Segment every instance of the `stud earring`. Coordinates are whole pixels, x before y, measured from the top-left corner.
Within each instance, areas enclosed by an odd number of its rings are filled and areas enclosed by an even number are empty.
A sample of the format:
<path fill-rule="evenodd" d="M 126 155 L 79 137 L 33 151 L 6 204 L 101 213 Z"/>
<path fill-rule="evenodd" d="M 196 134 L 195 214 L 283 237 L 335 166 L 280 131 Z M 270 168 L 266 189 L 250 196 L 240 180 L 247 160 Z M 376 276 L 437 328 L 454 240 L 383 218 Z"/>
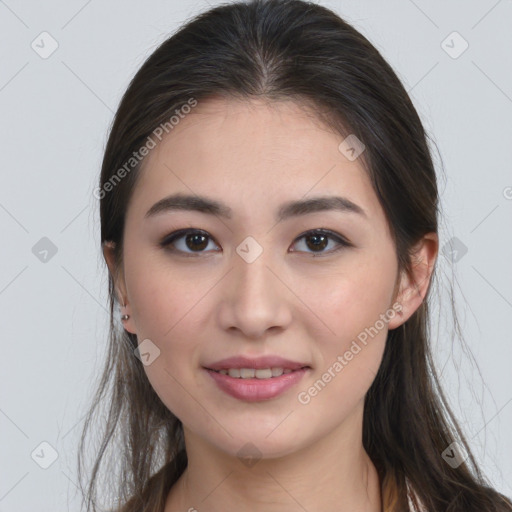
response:
<path fill-rule="evenodd" d="M 122 322 L 123 321 L 127 321 L 130 317 L 131 316 L 127 314 L 123 314 L 121 317 Z M 123 308 L 127 306 L 126 305 L 124 301 L 123 302 Z"/>

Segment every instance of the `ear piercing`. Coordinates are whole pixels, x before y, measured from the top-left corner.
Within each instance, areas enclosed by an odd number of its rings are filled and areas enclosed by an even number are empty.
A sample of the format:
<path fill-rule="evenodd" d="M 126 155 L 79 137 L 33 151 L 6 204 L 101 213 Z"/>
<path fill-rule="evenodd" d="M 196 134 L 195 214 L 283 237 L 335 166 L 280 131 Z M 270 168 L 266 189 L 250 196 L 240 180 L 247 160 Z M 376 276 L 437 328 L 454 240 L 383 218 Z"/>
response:
<path fill-rule="evenodd" d="M 127 321 L 130 317 L 131 316 L 127 314 L 123 314 L 121 317 L 121 321 Z M 123 308 L 127 306 L 126 305 L 124 301 L 123 302 Z"/>

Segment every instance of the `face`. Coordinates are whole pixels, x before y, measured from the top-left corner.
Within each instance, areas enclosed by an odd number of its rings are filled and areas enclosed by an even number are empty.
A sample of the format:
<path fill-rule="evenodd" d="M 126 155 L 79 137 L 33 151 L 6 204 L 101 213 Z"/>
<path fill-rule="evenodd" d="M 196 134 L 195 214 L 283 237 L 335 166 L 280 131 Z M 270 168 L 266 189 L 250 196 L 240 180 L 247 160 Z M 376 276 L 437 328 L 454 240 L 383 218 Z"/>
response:
<path fill-rule="evenodd" d="M 235 455 L 248 442 L 268 458 L 294 453 L 328 436 L 343 435 L 360 420 L 364 397 L 380 365 L 388 330 L 402 323 L 394 295 L 397 278 L 397 258 L 386 218 L 359 158 L 350 161 L 338 148 L 344 137 L 331 131 L 293 102 L 269 103 L 215 99 L 200 103 L 149 155 L 127 210 L 121 285 L 130 318 L 123 326 L 145 342 L 149 355 L 144 369 L 154 390 L 189 432 L 223 452 Z M 219 210 L 193 210 L 194 203 L 162 203 L 147 214 L 157 202 L 176 194 L 205 198 L 222 206 Z M 300 207 L 286 208 L 292 202 L 337 197 L 344 200 L 325 205 L 319 202 Z M 237 367 L 260 369 L 248 380 L 236 378 Z M 230 357 L 245 357 L 252 361 L 221 362 Z M 210 369 L 232 369 L 227 375 Z"/>

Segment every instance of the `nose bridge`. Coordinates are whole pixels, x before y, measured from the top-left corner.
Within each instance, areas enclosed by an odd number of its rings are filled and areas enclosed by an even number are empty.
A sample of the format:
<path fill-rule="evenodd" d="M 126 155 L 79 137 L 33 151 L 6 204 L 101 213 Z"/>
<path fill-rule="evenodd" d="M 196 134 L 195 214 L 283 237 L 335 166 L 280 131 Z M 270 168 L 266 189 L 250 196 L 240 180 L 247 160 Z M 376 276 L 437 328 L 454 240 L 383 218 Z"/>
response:
<path fill-rule="evenodd" d="M 250 239 L 247 246 L 243 242 L 237 249 L 237 254 L 234 254 L 234 267 L 229 277 L 231 281 L 227 287 L 228 293 L 223 302 L 223 311 L 221 316 L 224 328 L 231 328 L 236 327 L 249 337 L 258 337 L 271 327 L 283 327 L 288 323 L 290 316 L 289 310 L 287 305 L 286 288 L 275 275 L 272 255 L 269 250 L 262 248 L 256 252 L 256 247 Z"/>
<path fill-rule="evenodd" d="M 265 299 L 270 298 L 269 291 L 273 289 L 275 277 L 269 269 L 271 264 L 268 250 L 263 252 L 253 261 L 248 261 L 241 257 L 237 256 L 240 260 L 236 262 L 234 272 L 238 284 L 237 289 L 237 293 L 242 300 L 245 298 L 255 300 L 260 298 Z M 263 297 L 268 294 L 269 297 Z"/>

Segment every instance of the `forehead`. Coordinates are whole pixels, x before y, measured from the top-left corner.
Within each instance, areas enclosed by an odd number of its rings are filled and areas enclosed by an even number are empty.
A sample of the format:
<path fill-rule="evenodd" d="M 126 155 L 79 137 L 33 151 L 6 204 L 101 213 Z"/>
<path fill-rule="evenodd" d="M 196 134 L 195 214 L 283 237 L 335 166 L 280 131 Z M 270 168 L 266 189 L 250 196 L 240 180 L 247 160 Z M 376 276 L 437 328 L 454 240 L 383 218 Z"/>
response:
<path fill-rule="evenodd" d="M 372 216 L 382 216 L 383 214 L 368 177 L 359 159 L 350 162 L 338 149 L 344 137 L 319 121 L 309 106 L 290 101 L 241 100 L 217 98 L 201 102 L 175 126 L 147 156 L 133 198 L 134 206 L 144 215 L 142 209 L 168 194 L 179 192 L 219 197 L 241 216 L 249 215 L 252 208 L 272 208 L 271 204 L 310 196 L 339 194 L 362 206 Z"/>

